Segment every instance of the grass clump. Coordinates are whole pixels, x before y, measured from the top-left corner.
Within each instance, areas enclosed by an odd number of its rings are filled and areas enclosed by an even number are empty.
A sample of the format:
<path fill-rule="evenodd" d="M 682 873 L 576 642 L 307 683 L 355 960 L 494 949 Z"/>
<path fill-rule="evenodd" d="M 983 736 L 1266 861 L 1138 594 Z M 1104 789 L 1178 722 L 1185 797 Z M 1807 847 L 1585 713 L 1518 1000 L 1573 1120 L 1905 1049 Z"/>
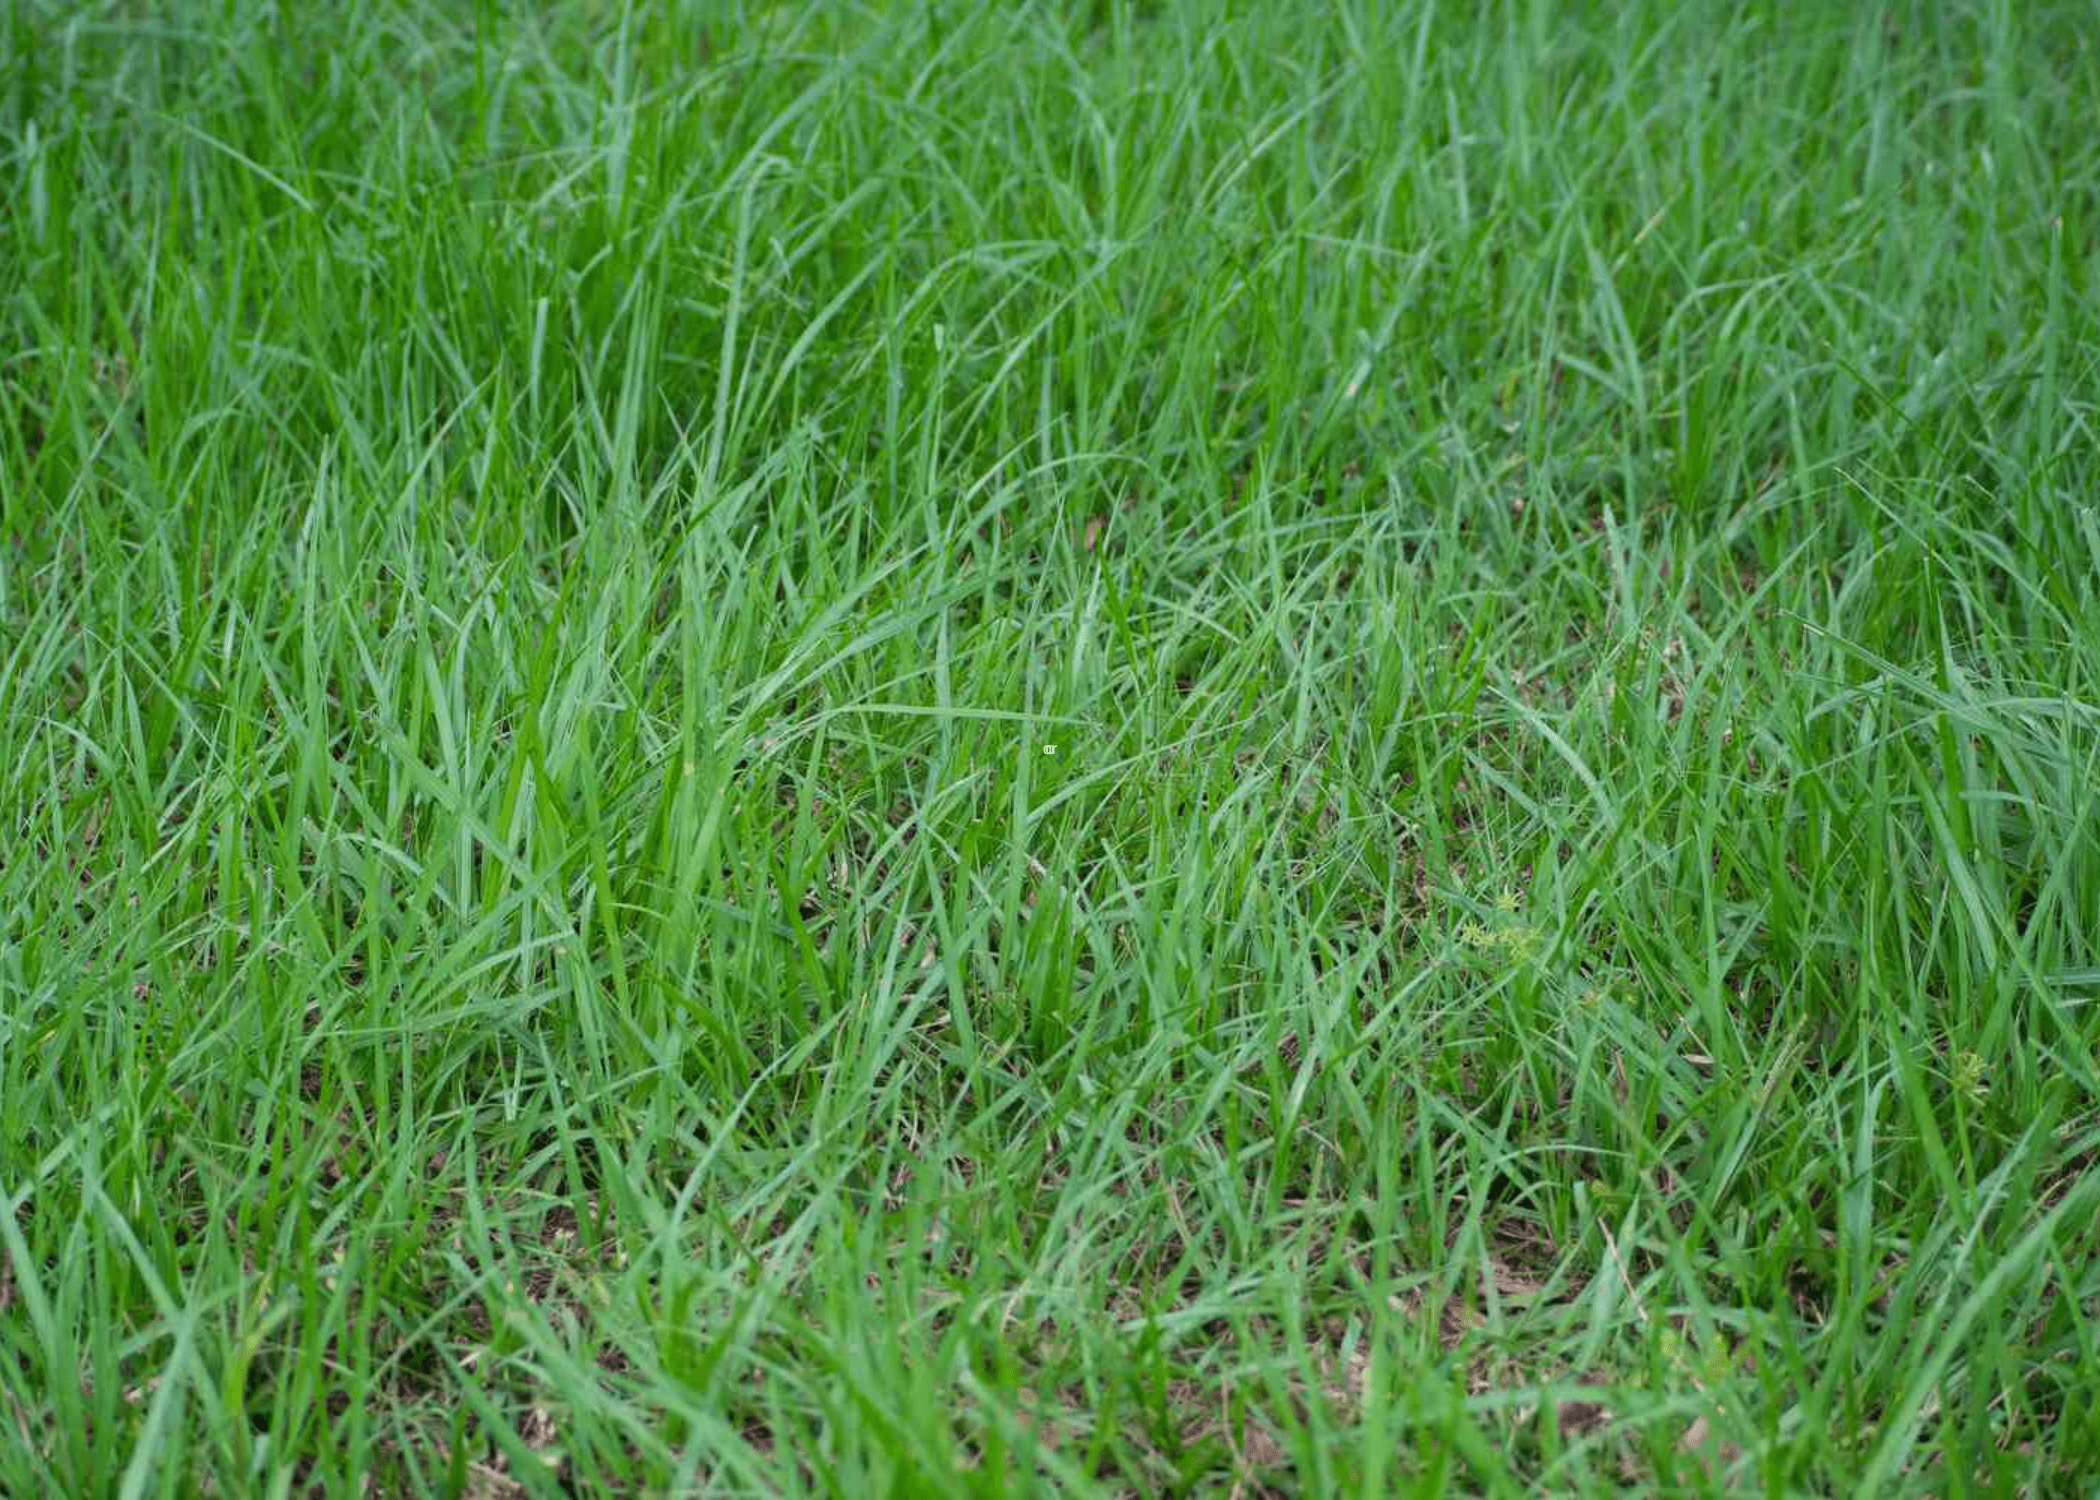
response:
<path fill-rule="evenodd" d="M 1472 1492 L 2072 1493 L 2100 1464 L 2100 1004 L 2100 258 L 2099 57 L 2077 4 L 1210 5 L 399 4 L 23 3 L 0 29 L 0 818 L 0 1490 L 15 1494 Z"/>

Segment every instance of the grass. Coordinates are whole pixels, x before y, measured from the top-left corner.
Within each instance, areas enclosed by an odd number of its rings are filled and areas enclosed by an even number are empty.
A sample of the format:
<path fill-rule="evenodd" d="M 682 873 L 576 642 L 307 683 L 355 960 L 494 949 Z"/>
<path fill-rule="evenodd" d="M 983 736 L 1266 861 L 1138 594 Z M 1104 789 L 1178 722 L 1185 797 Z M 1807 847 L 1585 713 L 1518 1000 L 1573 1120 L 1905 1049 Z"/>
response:
<path fill-rule="evenodd" d="M 2100 781 L 2100 51 L 2076 3 L 1207 4 L 226 3 L 20 0 L 0 41 L 0 1491 L 16 1495 L 1362 1493 L 2080 1494 L 2100 1468 Z"/>

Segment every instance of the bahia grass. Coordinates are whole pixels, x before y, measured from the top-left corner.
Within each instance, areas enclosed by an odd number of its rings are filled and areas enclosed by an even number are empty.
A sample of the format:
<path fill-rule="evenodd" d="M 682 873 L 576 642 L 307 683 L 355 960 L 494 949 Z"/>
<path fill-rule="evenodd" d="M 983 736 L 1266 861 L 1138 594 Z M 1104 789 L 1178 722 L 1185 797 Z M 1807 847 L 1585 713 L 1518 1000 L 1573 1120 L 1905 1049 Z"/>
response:
<path fill-rule="evenodd" d="M 2073 0 L 1561 4 L 872 3 L 15 0 L 0 33 L 0 1493 L 42 1495 L 2078 1494 L 2100 1473 L 2100 228 L 2100 41 Z"/>

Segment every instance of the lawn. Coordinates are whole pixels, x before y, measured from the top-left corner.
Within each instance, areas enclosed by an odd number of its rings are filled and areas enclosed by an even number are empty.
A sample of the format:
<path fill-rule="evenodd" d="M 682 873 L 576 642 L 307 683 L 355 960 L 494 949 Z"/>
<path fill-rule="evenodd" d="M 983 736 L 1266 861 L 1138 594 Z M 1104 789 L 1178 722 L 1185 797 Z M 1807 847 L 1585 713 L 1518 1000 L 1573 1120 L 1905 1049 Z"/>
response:
<path fill-rule="evenodd" d="M 0 1483 L 6 1496 L 1364 1494 L 2085 1495 L 2100 1472 L 2100 26 L 2073 0 L 931 3 L 701 0 L 13 0 L 0 13 Z"/>

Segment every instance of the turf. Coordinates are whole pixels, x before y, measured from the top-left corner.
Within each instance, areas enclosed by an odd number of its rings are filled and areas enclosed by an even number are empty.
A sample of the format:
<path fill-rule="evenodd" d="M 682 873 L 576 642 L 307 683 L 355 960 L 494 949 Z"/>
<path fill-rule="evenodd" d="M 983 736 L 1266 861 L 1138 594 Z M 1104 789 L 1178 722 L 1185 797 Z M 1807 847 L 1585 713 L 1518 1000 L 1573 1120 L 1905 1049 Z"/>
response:
<path fill-rule="evenodd" d="M 2100 45 L 2082 3 L 1206 4 L 225 3 L 17 0 L 0 36 L 0 1493 L 85 1495 L 1907 1493 L 2081 1494 L 2100 1468 L 2100 194 Z"/>

